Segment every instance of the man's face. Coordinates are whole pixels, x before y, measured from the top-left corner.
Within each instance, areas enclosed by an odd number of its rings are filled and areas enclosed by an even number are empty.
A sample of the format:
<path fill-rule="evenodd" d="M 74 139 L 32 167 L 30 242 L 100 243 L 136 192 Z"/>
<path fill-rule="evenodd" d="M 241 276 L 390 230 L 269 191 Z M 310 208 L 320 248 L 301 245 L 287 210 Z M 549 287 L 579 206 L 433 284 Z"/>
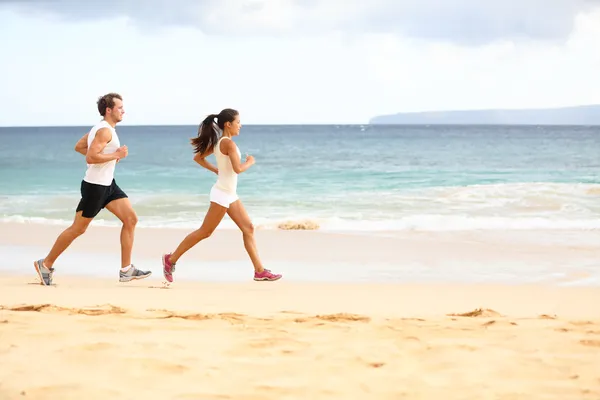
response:
<path fill-rule="evenodd" d="M 110 116 L 113 121 L 117 122 L 121 122 L 123 118 L 124 113 L 125 113 L 122 100 L 116 98 L 112 101 L 114 101 L 114 107 L 112 108 L 107 109 L 107 112 Z"/>

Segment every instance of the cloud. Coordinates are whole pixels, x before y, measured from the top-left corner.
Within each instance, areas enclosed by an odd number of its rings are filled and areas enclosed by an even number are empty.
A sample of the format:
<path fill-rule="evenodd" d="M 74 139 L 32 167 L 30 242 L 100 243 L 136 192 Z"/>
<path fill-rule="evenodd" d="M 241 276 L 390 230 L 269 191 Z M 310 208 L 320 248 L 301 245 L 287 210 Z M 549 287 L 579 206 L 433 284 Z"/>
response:
<path fill-rule="evenodd" d="M 143 29 L 154 29 L 167 26 L 180 26 L 193 27 L 209 35 L 232 36 L 273 35 L 308 35 L 337 32 L 349 35 L 368 33 L 391 33 L 408 39 L 442 41 L 465 45 L 481 45 L 500 40 L 516 40 L 564 41 L 573 30 L 576 16 L 600 5 L 600 0 L 372 0 L 243 0 L 233 1 L 211 0 L 105 0 L 101 2 L 75 2 L 68 0 L 0 0 L 0 6 L 9 7 L 22 12 L 57 16 L 73 21 L 92 19 L 126 17 Z"/>

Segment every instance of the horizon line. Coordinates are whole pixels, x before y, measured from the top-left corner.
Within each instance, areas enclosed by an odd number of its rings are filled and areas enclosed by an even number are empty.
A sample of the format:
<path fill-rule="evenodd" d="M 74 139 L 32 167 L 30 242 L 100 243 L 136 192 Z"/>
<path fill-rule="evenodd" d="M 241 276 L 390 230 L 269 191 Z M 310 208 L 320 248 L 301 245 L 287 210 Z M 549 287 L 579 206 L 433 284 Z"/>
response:
<path fill-rule="evenodd" d="M 562 126 L 567 127 L 572 126 L 585 127 L 600 126 L 600 123 L 587 124 L 581 123 L 490 123 L 448 123 L 432 122 L 397 123 L 307 123 L 264 124 L 245 124 L 245 126 L 379 126 L 377 127 L 386 126 L 558 126 Z M 0 129 L 19 128 L 87 128 L 93 126 L 93 124 L 85 125 L 0 125 Z M 198 124 L 118 124 L 122 127 L 183 127 L 198 126 Z"/>
<path fill-rule="evenodd" d="M 371 125 L 367 122 L 365 123 L 247 123 L 242 126 L 333 126 L 337 125 L 344 126 L 352 126 Z M 83 125 L 77 124 L 55 125 L 0 125 L 0 128 L 45 128 L 68 127 L 84 127 L 93 126 L 93 123 Z M 166 124 L 162 123 L 136 124 L 119 123 L 118 126 L 143 127 L 179 126 L 183 127 L 192 126 L 198 127 L 199 123 L 195 123 L 191 124 L 187 123 L 178 123 Z"/>

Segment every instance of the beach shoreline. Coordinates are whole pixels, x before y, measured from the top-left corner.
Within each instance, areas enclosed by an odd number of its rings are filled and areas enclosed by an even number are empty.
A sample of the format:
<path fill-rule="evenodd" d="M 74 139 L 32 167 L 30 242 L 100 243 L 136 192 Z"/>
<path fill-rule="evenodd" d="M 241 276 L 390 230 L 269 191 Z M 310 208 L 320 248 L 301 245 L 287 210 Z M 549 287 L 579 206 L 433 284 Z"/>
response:
<path fill-rule="evenodd" d="M 600 231 L 534 231 L 394 232 L 330 232 L 291 230 L 257 230 L 255 234 L 259 252 L 265 267 L 284 274 L 284 279 L 294 281 L 362 283 L 488 283 L 527 284 L 542 283 L 592 285 L 600 285 L 600 274 L 598 270 Z M 251 277 L 252 266 L 243 246 L 241 233 L 237 230 L 216 230 L 213 235 L 193 248 L 181 258 L 175 280 L 244 281 Z M 71 274 L 110 277 L 116 273 L 120 264 L 119 227 L 94 226 L 93 222 L 85 234 L 75 240 L 55 263 L 57 281 Z M 8 223 L 0 223 L 0 247 L 5 257 L 0 266 L 0 272 L 29 273 L 33 261 L 45 256 L 64 227 L 55 225 Z M 178 228 L 137 228 L 133 251 L 133 262 L 139 268 L 153 271 L 153 279 L 160 279 L 162 272 L 161 257 L 163 253 L 172 251 L 191 230 Z"/>

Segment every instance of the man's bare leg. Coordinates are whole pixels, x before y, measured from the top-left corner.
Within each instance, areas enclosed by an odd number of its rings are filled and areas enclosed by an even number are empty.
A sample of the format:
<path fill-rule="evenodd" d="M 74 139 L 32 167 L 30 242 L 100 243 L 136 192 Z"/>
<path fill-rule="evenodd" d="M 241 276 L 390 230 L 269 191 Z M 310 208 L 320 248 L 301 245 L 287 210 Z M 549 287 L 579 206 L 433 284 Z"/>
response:
<path fill-rule="evenodd" d="M 72 242 L 86 231 L 93 218 L 86 218 L 82 216 L 82 211 L 76 212 L 75 218 L 71 226 L 70 226 L 61 233 L 56 240 L 52 248 L 48 254 L 44 259 L 43 264 L 46 268 L 52 268 L 57 258 L 70 246 Z"/>
<path fill-rule="evenodd" d="M 120 239 L 121 245 L 121 267 L 119 277 L 120 282 L 127 282 L 134 280 L 147 278 L 151 275 L 151 271 L 142 271 L 136 268 L 131 262 L 135 231 L 138 220 L 137 216 L 128 198 L 120 198 L 110 202 L 106 205 L 106 209 L 115 215 L 122 223 Z"/>
<path fill-rule="evenodd" d="M 123 223 L 120 237 L 121 245 L 121 268 L 128 267 L 131 263 L 133 243 L 134 243 L 135 230 L 138 220 L 137 216 L 128 198 L 119 198 L 121 199 L 114 200 L 107 204 L 106 209 L 112 213 Z"/>
<path fill-rule="evenodd" d="M 52 285 L 53 266 L 56 260 L 71 244 L 75 239 L 83 234 L 86 230 L 93 218 L 86 218 L 82 216 L 82 211 L 78 211 L 72 224 L 72 225 L 62 232 L 58 237 L 46 258 L 34 261 L 34 266 L 43 285 Z"/>

